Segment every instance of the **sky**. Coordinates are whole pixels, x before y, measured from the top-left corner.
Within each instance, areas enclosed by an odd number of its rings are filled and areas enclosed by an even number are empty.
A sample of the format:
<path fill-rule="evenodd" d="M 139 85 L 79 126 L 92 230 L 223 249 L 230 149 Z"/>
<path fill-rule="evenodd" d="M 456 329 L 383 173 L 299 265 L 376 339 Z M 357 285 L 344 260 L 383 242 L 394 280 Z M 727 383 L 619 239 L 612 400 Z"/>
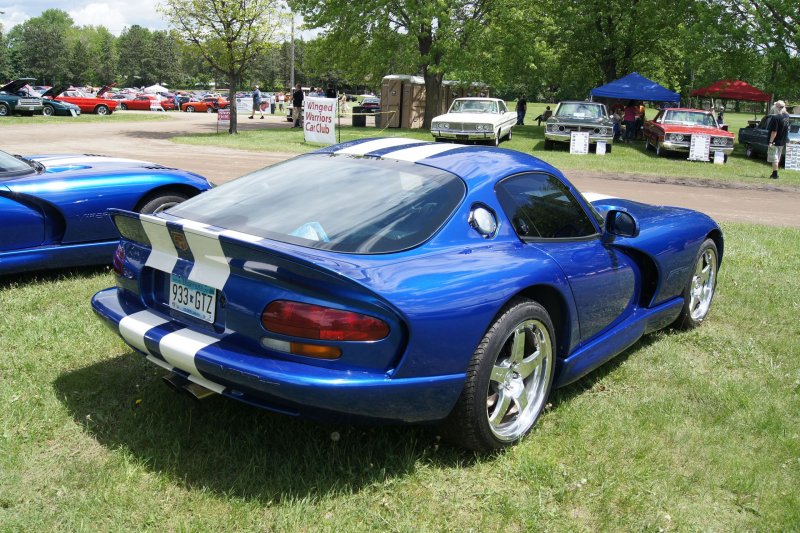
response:
<path fill-rule="evenodd" d="M 157 11 L 158 0 L 140 0 L 130 1 L 126 0 L 106 1 L 102 0 L 70 1 L 40 0 L 16 0 L 8 1 L 0 0 L 0 22 L 6 32 L 15 25 L 23 22 L 29 18 L 39 16 L 43 11 L 53 8 L 60 9 L 67 12 L 79 26 L 88 25 L 103 25 L 116 35 L 120 34 L 124 28 L 137 24 L 152 30 L 161 30 L 167 28 L 167 23 Z"/>

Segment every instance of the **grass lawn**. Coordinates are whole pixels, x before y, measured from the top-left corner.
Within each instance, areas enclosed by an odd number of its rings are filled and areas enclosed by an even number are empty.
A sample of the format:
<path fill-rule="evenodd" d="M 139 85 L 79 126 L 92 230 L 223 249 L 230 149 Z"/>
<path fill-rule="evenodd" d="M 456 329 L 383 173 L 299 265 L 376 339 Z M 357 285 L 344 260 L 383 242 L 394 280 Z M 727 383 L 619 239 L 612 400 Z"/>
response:
<path fill-rule="evenodd" d="M 800 525 L 800 301 L 800 230 L 726 223 L 725 258 L 719 279 L 718 295 L 706 325 L 690 332 L 667 331 L 651 334 L 604 367 L 571 386 L 555 392 L 537 428 L 521 444 L 494 456 L 475 456 L 438 443 L 435 432 L 416 427 L 373 427 L 327 426 L 272 414 L 218 396 L 197 406 L 160 383 L 161 370 L 134 354 L 93 316 L 88 303 L 92 293 L 113 283 L 108 269 L 84 269 L 0 279 L 0 530 L 5 531 L 468 531 L 687 531 L 796 530 Z"/>
<path fill-rule="evenodd" d="M 768 179 L 772 167 L 762 159 L 747 159 L 744 154 L 744 148 L 736 143 L 734 152 L 725 165 L 686 161 L 687 154 L 676 153 L 657 158 L 654 153 L 645 150 L 645 143 L 641 141 L 630 144 L 615 144 L 610 154 L 599 156 L 595 154 L 581 155 L 570 155 L 567 146 L 550 151 L 544 151 L 544 126 L 536 126 L 533 119 L 544 110 L 545 104 L 531 104 L 528 108 L 525 126 L 515 126 L 512 141 L 501 143 L 502 147 L 530 153 L 565 171 L 572 170 L 595 171 L 613 174 L 633 174 L 653 177 L 686 178 L 719 182 L 800 186 L 800 171 L 782 171 L 779 183 Z M 226 133 L 214 134 L 198 134 L 175 137 L 173 141 L 186 144 L 224 146 L 234 148 L 258 151 L 302 153 L 316 149 L 321 146 L 304 143 L 302 130 L 285 127 L 242 132 L 234 137 Z M 431 141 L 432 137 L 427 130 L 356 128 L 350 127 L 350 117 L 343 117 L 339 131 L 341 142 L 366 137 L 399 136 Z M 747 120 L 753 118 L 752 113 L 725 113 L 731 132 L 737 134 L 740 127 L 746 126 Z M 655 117 L 656 110 L 648 108 L 647 117 Z"/>
<path fill-rule="evenodd" d="M 167 113 L 153 113 L 149 114 L 139 113 L 127 113 L 123 111 L 121 112 L 115 112 L 110 115 L 103 116 L 92 114 L 82 114 L 76 117 L 66 116 L 51 116 L 49 117 L 41 115 L 27 116 L 11 115 L 0 118 L 0 127 L 5 126 L 25 124 L 50 124 L 110 122 L 138 122 L 158 120 L 167 120 Z"/>

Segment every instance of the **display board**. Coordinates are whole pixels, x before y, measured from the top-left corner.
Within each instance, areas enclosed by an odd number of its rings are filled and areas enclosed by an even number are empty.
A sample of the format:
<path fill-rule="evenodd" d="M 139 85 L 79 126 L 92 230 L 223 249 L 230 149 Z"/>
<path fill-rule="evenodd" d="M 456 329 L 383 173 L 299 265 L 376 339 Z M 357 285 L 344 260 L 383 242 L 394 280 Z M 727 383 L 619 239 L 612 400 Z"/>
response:
<path fill-rule="evenodd" d="M 690 148 L 688 160 L 695 161 L 709 161 L 710 147 L 710 135 L 691 134 Z"/>
<path fill-rule="evenodd" d="M 785 147 L 785 161 L 784 165 L 786 170 L 800 170 L 800 143 L 790 142 Z"/>
<path fill-rule="evenodd" d="M 607 152 L 607 145 L 605 141 L 597 141 L 596 146 L 596 154 L 599 155 L 605 155 Z"/>
<path fill-rule="evenodd" d="M 304 137 L 306 142 L 326 144 L 336 144 L 335 127 L 335 117 L 337 105 L 337 98 L 328 98 L 306 97 L 304 101 L 303 118 Z"/>
<path fill-rule="evenodd" d="M 570 141 L 570 154 L 589 154 L 589 132 L 571 132 Z"/>

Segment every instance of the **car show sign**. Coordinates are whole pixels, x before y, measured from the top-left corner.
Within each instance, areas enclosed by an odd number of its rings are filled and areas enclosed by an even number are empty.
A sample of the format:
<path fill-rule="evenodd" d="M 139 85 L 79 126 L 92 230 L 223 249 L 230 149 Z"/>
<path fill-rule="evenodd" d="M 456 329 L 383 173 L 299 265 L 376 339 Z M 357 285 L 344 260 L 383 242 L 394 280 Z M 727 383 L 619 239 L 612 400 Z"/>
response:
<path fill-rule="evenodd" d="M 784 166 L 786 170 L 800 170 L 800 143 L 791 142 L 786 144 L 785 149 L 785 159 Z"/>
<path fill-rule="evenodd" d="M 589 154 L 589 141 L 590 137 L 589 132 L 578 132 L 572 131 L 570 137 L 570 154 Z"/>
<path fill-rule="evenodd" d="M 151 99 L 150 102 L 150 111 L 164 111 L 164 109 L 160 101 L 155 99 Z"/>
<path fill-rule="evenodd" d="M 252 110 L 252 98 L 248 97 L 236 97 L 236 106 L 237 112 L 241 113 L 245 113 L 249 114 Z"/>
<path fill-rule="evenodd" d="M 714 154 L 713 164 L 724 164 L 725 162 L 725 156 L 724 152 L 719 151 L 715 151 Z"/>
<path fill-rule="evenodd" d="M 336 144 L 335 129 L 335 117 L 337 106 L 337 99 L 333 98 L 326 98 L 306 97 L 304 101 L 304 108 L 303 112 L 304 118 L 303 122 L 305 141 L 309 142 L 325 144 Z"/>
<path fill-rule="evenodd" d="M 688 160 L 693 161 L 709 161 L 710 147 L 710 143 L 711 139 L 709 135 L 694 134 L 691 135 L 690 148 Z"/>
<path fill-rule="evenodd" d="M 607 145 L 605 141 L 597 141 L 596 144 L 596 154 L 599 155 L 605 155 L 607 151 Z"/>

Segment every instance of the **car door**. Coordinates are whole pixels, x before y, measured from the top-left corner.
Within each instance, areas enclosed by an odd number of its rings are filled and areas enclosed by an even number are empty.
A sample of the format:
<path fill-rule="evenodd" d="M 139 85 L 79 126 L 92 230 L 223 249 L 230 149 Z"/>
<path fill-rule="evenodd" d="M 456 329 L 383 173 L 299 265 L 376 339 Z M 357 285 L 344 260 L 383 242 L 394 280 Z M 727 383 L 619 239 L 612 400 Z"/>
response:
<path fill-rule="evenodd" d="M 568 280 L 578 313 L 581 342 L 595 336 L 633 311 L 637 290 L 638 269 L 634 261 L 624 253 L 602 240 L 598 216 L 585 209 L 572 190 L 556 177 L 545 173 L 525 173 L 507 178 L 497 185 L 497 194 L 504 211 L 518 235 L 526 246 L 536 247 L 551 257 L 560 267 Z"/>
<path fill-rule="evenodd" d="M 0 234 L 0 253 L 7 251 L 24 249 L 39 246 L 44 242 L 45 229 L 44 216 L 34 205 L 17 200 L 6 187 L 0 185 L 0 226 L 2 230 Z"/>
<path fill-rule="evenodd" d="M 769 120 L 770 116 L 764 116 L 761 120 L 752 133 L 751 145 L 754 149 L 754 151 L 760 154 L 766 154 L 768 150 L 769 140 L 769 134 L 768 130 Z"/>

